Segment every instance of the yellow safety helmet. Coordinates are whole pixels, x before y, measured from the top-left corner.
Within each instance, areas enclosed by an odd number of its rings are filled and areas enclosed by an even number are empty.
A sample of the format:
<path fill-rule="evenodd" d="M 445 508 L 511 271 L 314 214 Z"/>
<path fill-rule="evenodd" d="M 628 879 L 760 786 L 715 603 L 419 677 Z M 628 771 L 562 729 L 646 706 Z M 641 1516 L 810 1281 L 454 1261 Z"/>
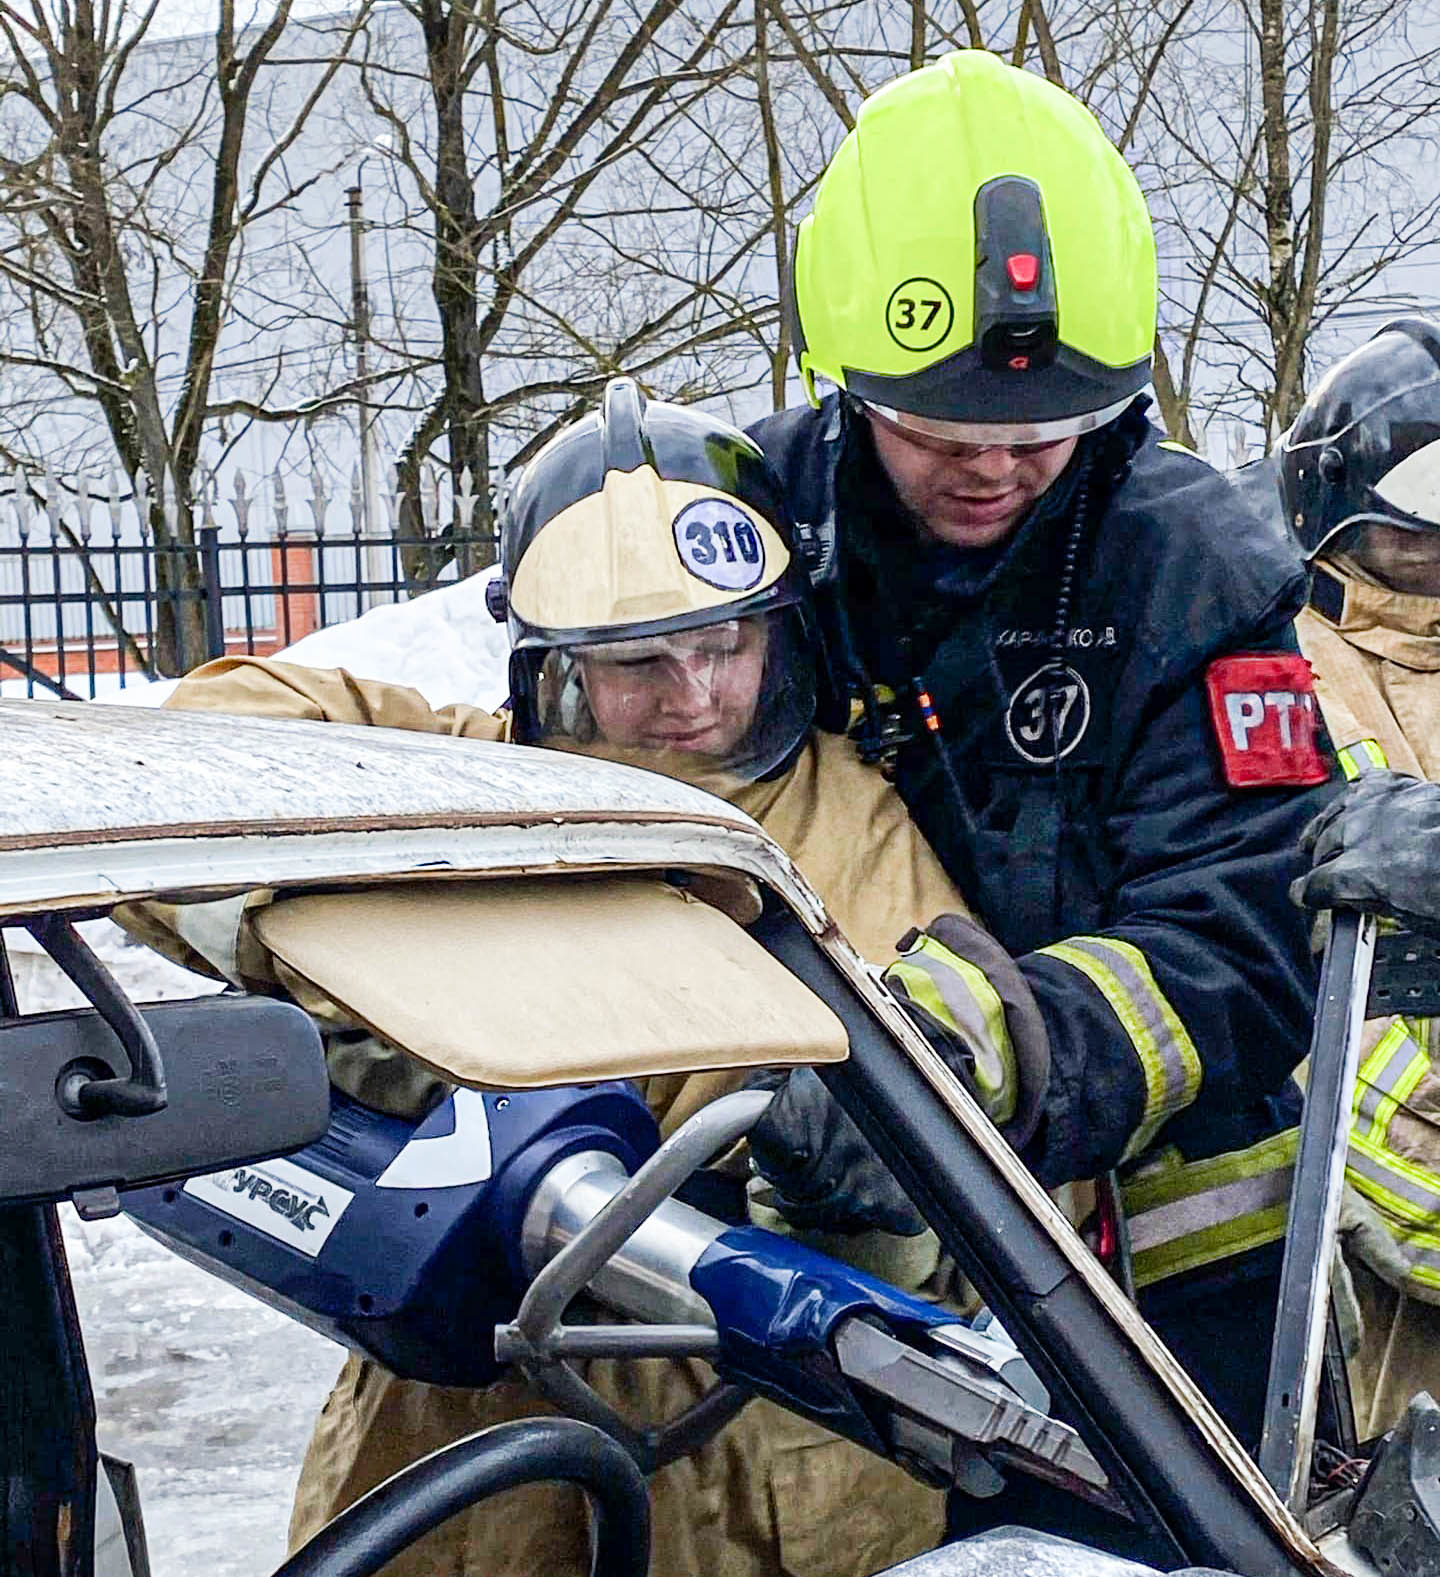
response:
<path fill-rule="evenodd" d="M 1148 383 L 1157 309 L 1156 251 L 1150 215 L 1135 177 L 1088 109 L 1063 90 L 982 50 L 964 50 L 895 80 L 869 97 L 819 184 L 812 212 L 799 227 L 792 278 L 799 369 L 812 403 L 821 377 L 897 421 L 941 437 L 980 443 L 1042 443 L 1086 432 L 1116 417 Z"/>
<path fill-rule="evenodd" d="M 490 601 L 495 617 L 508 619 L 512 648 L 510 678 L 515 737 L 523 743 L 579 748 L 687 777 L 702 766 L 745 779 L 764 777 L 790 761 L 817 715 L 815 641 L 808 575 L 797 553 L 783 496 L 759 446 L 729 423 L 694 409 L 646 399 L 632 379 L 616 378 L 606 386 L 601 409 L 566 428 L 526 465 L 501 510 L 502 583 Z"/>

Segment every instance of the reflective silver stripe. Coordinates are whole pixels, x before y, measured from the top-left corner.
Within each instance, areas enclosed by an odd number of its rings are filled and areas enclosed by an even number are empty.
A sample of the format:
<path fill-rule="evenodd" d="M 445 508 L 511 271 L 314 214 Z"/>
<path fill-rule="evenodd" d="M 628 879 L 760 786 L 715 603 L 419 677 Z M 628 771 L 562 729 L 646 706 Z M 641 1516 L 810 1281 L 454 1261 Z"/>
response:
<path fill-rule="evenodd" d="M 1132 1251 L 1137 1254 L 1160 1246 L 1227 1221 L 1288 1202 L 1293 1176 L 1293 1166 L 1285 1166 L 1228 1182 L 1130 1216 L 1129 1225 Z"/>
<path fill-rule="evenodd" d="M 1353 742 L 1337 751 L 1337 759 L 1347 780 L 1354 780 L 1370 767 L 1385 768 L 1388 764 L 1384 751 L 1376 739 L 1364 738 Z M 1369 765 L 1363 766 L 1353 753 L 1361 752 Z"/>
<path fill-rule="evenodd" d="M 1399 1177 L 1372 1156 L 1359 1152 L 1352 1145 L 1347 1158 L 1347 1175 L 1363 1196 L 1385 1210 L 1388 1202 L 1401 1197 L 1428 1220 L 1435 1225 L 1434 1203 L 1428 1208 L 1416 1202 L 1424 1196 L 1421 1191 L 1412 1189 L 1407 1179 Z M 1392 1204 L 1388 1215 L 1382 1216 L 1383 1224 L 1405 1258 L 1412 1273 L 1421 1272 L 1420 1280 L 1430 1287 L 1440 1286 L 1440 1250 L 1426 1246 L 1424 1239 L 1434 1239 L 1435 1235 L 1418 1222 L 1412 1223 L 1397 1218 Z"/>
<path fill-rule="evenodd" d="M 1362 1065 L 1356 1087 L 1355 1114 L 1356 1128 L 1362 1120 L 1370 1125 L 1373 1137 L 1380 1138 L 1373 1130 L 1387 1098 L 1391 1098 L 1417 1055 L 1423 1055 L 1404 1022 L 1397 1020 L 1385 1034 Z"/>
<path fill-rule="evenodd" d="M 1378 1086 L 1367 1082 L 1356 1084 L 1357 1097 L 1354 1110 L 1357 1122 L 1364 1122 L 1372 1126 L 1387 1092 Z M 1387 1064 L 1386 1072 L 1390 1070 Z"/>
<path fill-rule="evenodd" d="M 1415 1226 L 1420 1227 L 1428 1222 L 1440 1226 L 1440 1192 L 1432 1186 L 1428 1187 L 1394 1159 L 1384 1160 L 1370 1153 L 1369 1149 L 1353 1138 L 1347 1150 L 1347 1170 L 1363 1195 L 1390 1209 L 1394 1215 L 1409 1216 L 1412 1212 Z"/>
<path fill-rule="evenodd" d="M 1200 1059 L 1179 1017 L 1159 989 L 1139 948 L 1117 939 L 1077 936 L 1039 950 L 1081 969 L 1101 991 L 1131 1041 L 1146 1078 L 1146 1102 L 1142 1120 L 1125 1153 L 1127 1159 L 1143 1153 L 1165 1121 L 1192 1103 L 1201 1083 Z"/>

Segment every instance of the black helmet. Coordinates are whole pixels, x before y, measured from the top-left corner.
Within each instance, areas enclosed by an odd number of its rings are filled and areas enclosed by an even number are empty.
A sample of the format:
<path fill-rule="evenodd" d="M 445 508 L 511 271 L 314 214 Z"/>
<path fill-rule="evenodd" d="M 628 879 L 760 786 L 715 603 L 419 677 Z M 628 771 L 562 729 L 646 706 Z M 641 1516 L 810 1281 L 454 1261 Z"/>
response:
<path fill-rule="evenodd" d="M 1305 404 L 1282 443 L 1281 486 L 1286 510 L 1308 559 L 1332 545 L 1339 531 L 1370 522 L 1418 532 L 1440 529 L 1440 325 L 1418 317 L 1394 320 L 1330 369 Z"/>
<path fill-rule="evenodd" d="M 751 780 L 771 773 L 790 761 L 816 715 L 816 658 L 808 579 L 778 485 L 757 444 L 726 422 L 689 408 L 647 400 L 632 379 L 616 378 L 606 386 L 601 410 L 563 430 L 525 466 L 501 508 L 500 530 L 504 587 L 491 610 L 508 621 L 511 644 L 510 679 L 515 739 L 634 759 L 682 777 L 699 765 Z"/>

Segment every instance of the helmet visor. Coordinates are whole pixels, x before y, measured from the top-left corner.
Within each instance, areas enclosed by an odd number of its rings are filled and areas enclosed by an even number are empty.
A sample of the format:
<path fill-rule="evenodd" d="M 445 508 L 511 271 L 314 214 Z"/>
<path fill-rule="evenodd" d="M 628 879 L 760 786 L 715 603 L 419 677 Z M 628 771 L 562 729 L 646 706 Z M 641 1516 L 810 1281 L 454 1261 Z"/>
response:
<path fill-rule="evenodd" d="M 1028 449 L 1040 450 L 1095 430 L 1118 417 L 1134 402 L 1136 395 L 1132 393 L 1099 410 L 1048 421 L 1024 422 L 972 422 L 941 419 L 900 410 L 863 399 L 859 402 L 864 408 L 905 432 L 963 447 L 978 449 L 1005 447 L 1018 452 Z"/>
<path fill-rule="evenodd" d="M 1355 516 L 1342 523 L 1325 545 L 1327 558 L 1356 566 L 1370 579 L 1396 592 L 1433 599 L 1440 596 L 1440 530 L 1434 524 L 1424 525 L 1394 517 Z"/>
<path fill-rule="evenodd" d="M 715 773 L 749 782 L 783 764 L 814 720 L 815 666 L 797 609 L 786 607 L 746 617 L 719 620 L 697 628 L 553 648 L 540 667 L 540 743 L 626 761 L 689 780 Z"/>

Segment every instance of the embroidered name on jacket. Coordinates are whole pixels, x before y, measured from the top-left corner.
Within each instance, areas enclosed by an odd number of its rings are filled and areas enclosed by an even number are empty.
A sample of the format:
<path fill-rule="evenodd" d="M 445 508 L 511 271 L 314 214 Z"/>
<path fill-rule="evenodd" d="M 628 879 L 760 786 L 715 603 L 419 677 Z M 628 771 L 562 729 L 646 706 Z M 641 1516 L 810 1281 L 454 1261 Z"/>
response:
<path fill-rule="evenodd" d="M 1115 647 L 1118 643 L 1117 629 L 1112 624 L 1101 627 L 1082 626 L 1069 629 L 1065 644 L 1070 648 L 1085 650 Z M 995 646 L 997 650 L 1048 646 L 1053 638 L 1053 630 L 1010 627 L 1001 630 L 996 637 Z"/>
<path fill-rule="evenodd" d="M 1232 786 L 1312 786 L 1327 781 L 1331 771 L 1315 740 L 1318 712 L 1310 663 L 1297 653 L 1232 654 L 1210 664 L 1206 676 L 1210 708 L 1226 779 Z"/>

